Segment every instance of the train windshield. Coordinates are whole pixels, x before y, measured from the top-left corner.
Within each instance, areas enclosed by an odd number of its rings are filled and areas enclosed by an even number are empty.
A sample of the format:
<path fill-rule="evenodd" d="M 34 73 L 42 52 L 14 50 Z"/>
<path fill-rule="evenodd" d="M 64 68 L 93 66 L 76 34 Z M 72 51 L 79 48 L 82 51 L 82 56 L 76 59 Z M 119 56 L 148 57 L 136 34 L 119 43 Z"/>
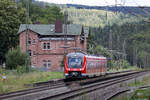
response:
<path fill-rule="evenodd" d="M 68 57 L 68 68 L 82 68 L 83 61 L 81 57 Z"/>

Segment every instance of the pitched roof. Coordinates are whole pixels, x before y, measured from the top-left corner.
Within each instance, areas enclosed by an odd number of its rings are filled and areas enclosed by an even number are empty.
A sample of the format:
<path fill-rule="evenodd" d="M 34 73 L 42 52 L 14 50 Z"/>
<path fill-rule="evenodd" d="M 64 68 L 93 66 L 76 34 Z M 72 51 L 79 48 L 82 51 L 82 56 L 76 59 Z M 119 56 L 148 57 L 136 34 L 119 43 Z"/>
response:
<path fill-rule="evenodd" d="M 65 25 L 63 25 L 63 32 L 61 33 L 56 33 L 55 30 L 55 25 L 53 24 L 46 24 L 48 25 L 44 24 L 29 24 L 29 29 L 41 35 L 65 35 L 64 29 Z M 80 35 L 82 31 L 82 25 L 74 24 L 68 24 L 67 27 L 67 34 L 70 35 Z M 26 29 L 26 24 L 21 24 L 19 29 L 18 34 L 26 30 L 27 28 Z"/>

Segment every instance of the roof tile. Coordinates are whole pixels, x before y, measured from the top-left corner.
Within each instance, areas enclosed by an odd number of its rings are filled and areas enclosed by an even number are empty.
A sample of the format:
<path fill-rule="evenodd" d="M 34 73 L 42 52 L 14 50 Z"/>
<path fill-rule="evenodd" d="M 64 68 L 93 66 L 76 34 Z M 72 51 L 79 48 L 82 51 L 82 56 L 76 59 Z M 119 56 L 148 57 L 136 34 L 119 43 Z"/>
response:
<path fill-rule="evenodd" d="M 65 35 L 64 29 L 65 25 L 63 23 L 63 32 L 61 33 L 55 33 L 55 25 L 53 24 L 46 24 L 48 25 L 44 24 L 29 24 L 29 29 L 41 35 Z M 71 24 L 67 25 L 67 34 L 70 35 L 80 35 L 82 31 L 82 25 L 74 24 Z M 27 29 L 26 24 L 21 24 L 19 29 L 18 34 L 26 30 Z"/>

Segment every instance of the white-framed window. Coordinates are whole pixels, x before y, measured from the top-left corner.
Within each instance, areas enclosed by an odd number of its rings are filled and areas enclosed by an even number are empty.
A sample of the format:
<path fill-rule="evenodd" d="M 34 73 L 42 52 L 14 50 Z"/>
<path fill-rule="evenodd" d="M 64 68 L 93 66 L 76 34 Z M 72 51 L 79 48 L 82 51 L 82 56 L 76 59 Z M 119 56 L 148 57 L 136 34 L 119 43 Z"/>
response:
<path fill-rule="evenodd" d="M 33 44 L 35 44 L 35 39 L 33 39 Z"/>
<path fill-rule="evenodd" d="M 50 47 L 50 43 L 45 43 L 44 41 L 43 46 L 43 50 L 50 50 L 51 46 Z"/>
<path fill-rule="evenodd" d="M 50 66 L 51 68 L 51 61 L 49 59 L 47 63 L 49 69 Z"/>
<path fill-rule="evenodd" d="M 47 43 L 47 49 L 50 50 L 50 43 Z"/>
<path fill-rule="evenodd" d="M 33 55 L 36 55 L 35 52 L 36 51 L 33 51 Z"/>
<path fill-rule="evenodd" d="M 43 49 L 46 50 L 46 43 L 43 43 Z"/>
<path fill-rule="evenodd" d="M 45 67 L 47 67 L 47 63 L 46 60 L 43 60 L 43 67 L 47 68 Z"/>

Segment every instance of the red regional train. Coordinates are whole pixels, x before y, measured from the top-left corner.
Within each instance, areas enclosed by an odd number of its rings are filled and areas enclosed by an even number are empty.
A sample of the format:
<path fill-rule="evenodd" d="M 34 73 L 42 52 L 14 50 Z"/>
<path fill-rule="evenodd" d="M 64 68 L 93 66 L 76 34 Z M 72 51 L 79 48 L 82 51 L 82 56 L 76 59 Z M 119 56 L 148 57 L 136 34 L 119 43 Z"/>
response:
<path fill-rule="evenodd" d="M 65 60 L 65 74 L 66 78 L 70 78 L 74 77 L 78 78 L 85 77 L 89 77 L 102 75 L 106 74 L 107 70 L 107 58 L 102 56 L 103 57 L 92 56 L 88 55 L 78 52 L 73 52 L 75 53 L 70 53 L 66 55 Z"/>

